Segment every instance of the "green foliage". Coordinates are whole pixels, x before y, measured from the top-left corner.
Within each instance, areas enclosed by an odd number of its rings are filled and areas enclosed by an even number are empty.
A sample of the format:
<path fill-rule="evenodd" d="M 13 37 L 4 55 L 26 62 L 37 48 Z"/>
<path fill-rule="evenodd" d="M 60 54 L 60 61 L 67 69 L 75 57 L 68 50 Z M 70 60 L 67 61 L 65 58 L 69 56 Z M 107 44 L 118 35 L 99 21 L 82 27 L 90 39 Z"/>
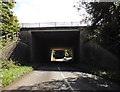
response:
<path fill-rule="evenodd" d="M 118 70 L 118 72 L 110 71 L 102 69 L 98 69 L 96 68 L 92 70 L 91 73 L 96 75 L 99 76 L 106 78 L 112 79 L 114 81 L 119 83 L 120 81 L 120 75 Z"/>
<path fill-rule="evenodd" d="M 11 34 L 7 34 L 6 36 L 0 36 L 0 49 L 2 49 L 3 47 L 11 43 L 11 42 L 18 41 L 19 39 L 16 34 L 11 36 Z M 7 38 L 6 36 L 8 36 L 9 35 L 10 37 Z M 5 37 L 6 37 L 6 38 Z M 11 39 L 12 38 L 12 39 Z"/>
<path fill-rule="evenodd" d="M 18 66 L 12 59 L 8 60 L 6 59 L 2 59 L 2 62 L 0 62 L 1 67 L 0 68 L 4 69 L 8 69 L 13 68 Z"/>
<path fill-rule="evenodd" d="M 15 2 L 12 1 L 14 0 L 7 0 L 3 1 L 5 0 L 0 0 L 0 33 L 2 33 L 2 35 L 0 35 L 0 48 L 4 47 L 4 46 L 10 42 L 11 40 L 15 40 L 13 39 L 17 37 L 14 36 L 14 33 L 17 33 L 19 30 L 19 26 L 17 18 L 13 13 L 12 9 L 13 9 Z M 8 36 L 9 34 L 9 38 Z"/>
<path fill-rule="evenodd" d="M 78 10 L 79 11 L 83 8 L 85 8 L 88 14 L 89 15 L 86 15 L 83 21 L 86 22 L 92 21 L 91 22 L 91 24 L 87 29 L 88 34 L 86 38 L 91 39 L 95 41 L 107 50 L 111 52 L 117 56 L 120 57 L 120 0 L 115 0 L 118 2 L 77 2 L 75 6 Z M 90 62 L 86 63 L 88 64 L 84 66 L 87 67 L 90 67 L 90 69 L 88 71 L 99 76 L 100 76 L 112 79 L 116 81 L 120 82 L 120 73 L 119 71 L 105 70 L 105 69 L 103 66 L 102 68 L 98 65 L 97 64 L 99 63 L 94 64 L 95 62 L 91 61 L 94 63 L 92 65 L 91 63 L 91 68 L 90 66 Z M 89 61 L 88 58 L 87 60 Z M 91 57 L 92 59 L 92 56 Z M 94 61 L 94 58 L 93 59 Z"/>
<path fill-rule="evenodd" d="M 90 63 L 86 64 L 87 63 L 76 63 L 78 64 L 74 64 L 74 66 L 81 69 L 81 70 L 85 70 L 84 71 L 98 76 L 101 77 L 112 80 L 113 81 L 120 84 L 120 72 L 118 71 L 114 71 L 106 69 L 104 69 L 104 68 L 99 66 L 98 64 L 96 67 L 96 64 L 91 65 Z"/>
<path fill-rule="evenodd" d="M 27 73 L 33 70 L 32 69 L 31 67 L 23 66 L 18 66 L 14 68 L 4 69 L 3 68 L 2 72 L 0 72 L 0 76 L 2 80 L 2 86 L 5 86 L 12 82 L 14 80 Z"/>
<path fill-rule="evenodd" d="M 81 10 L 82 7 L 84 7 L 89 15 L 88 17 L 87 14 L 85 18 L 86 19 L 82 20 L 86 22 L 91 21 L 91 25 L 92 26 L 88 27 L 89 33 L 88 37 L 89 39 L 93 39 L 98 43 L 108 50 L 112 52 L 118 56 L 120 55 L 120 48 L 119 50 L 120 46 L 120 0 L 117 1 L 119 2 L 88 2 L 90 3 L 86 2 L 78 2 L 77 5 L 78 3 L 77 9 L 80 10 Z"/>
<path fill-rule="evenodd" d="M 31 71 L 32 71 L 32 67 L 24 66 L 20 66 L 20 64 L 15 62 L 14 61 L 10 59 L 11 60 L 3 59 L 0 61 L 0 86 L 1 88 L 9 84 L 16 79 L 25 74 Z"/>
<path fill-rule="evenodd" d="M 72 50 L 70 49 L 66 50 L 65 51 L 65 57 L 72 57 Z"/>
<path fill-rule="evenodd" d="M 111 78 L 111 76 L 109 72 L 104 70 L 101 70 L 95 69 L 91 71 L 93 74 L 103 77 L 107 77 Z"/>
<path fill-rule="evenodd" d="M 0 30 L 2 31 L 3 35 L 7 35 L 5 34 L 11 33 L 11 36 L 13 32 L 15 32 L 19 31 L 19 26 L 17 18 L 13 13 L 12 9 L 13 9 L 15 2 L 11 2 L 11 0 L 7 0 L 6 2 L 0 1 Z"/>

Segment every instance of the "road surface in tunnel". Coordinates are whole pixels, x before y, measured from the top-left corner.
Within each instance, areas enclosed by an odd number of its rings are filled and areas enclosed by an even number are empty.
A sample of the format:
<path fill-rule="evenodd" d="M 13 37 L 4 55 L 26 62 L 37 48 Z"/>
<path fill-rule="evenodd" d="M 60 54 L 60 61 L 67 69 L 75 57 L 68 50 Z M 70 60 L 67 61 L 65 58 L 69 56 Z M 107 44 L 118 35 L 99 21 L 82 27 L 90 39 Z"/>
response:
<path fill-rule="evenodd" d="M 45 65 L 38 68 L 40 69 L 35 70 L 19 79 L 14 82 L 6 87 L 5 87 L 3 91 L 6 90 L 26 90 L 30 91 L 35 90 L 53 92 L 57 92 L 57 90 L 66 90 L 72 92 L 77 92 L 81 90 L 94 90 L 92 91 L 99 90 L 120 90 L 119 85 L 116 84 L 110 81 L 104 79 L 100 77 L 86 73 L 80 72 L 81 71 L 77 69 L 68 65 L 63 65 L 59 63 L 60 64 L 53 64 Z"/>

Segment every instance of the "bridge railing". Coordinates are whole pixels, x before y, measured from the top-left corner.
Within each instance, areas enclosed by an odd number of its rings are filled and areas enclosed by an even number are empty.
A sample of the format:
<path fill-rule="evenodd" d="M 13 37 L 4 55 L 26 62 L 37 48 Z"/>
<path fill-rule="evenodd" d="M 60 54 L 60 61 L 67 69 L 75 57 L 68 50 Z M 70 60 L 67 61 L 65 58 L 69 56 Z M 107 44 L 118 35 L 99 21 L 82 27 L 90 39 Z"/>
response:
<path fill-rule="evenodd" d="M 43 27 L 70 27 L 81 26 L 82 22 L 43 22 L 41 23 L 20 23 L 20 27 L 23 28 L 30 28 Z"/>

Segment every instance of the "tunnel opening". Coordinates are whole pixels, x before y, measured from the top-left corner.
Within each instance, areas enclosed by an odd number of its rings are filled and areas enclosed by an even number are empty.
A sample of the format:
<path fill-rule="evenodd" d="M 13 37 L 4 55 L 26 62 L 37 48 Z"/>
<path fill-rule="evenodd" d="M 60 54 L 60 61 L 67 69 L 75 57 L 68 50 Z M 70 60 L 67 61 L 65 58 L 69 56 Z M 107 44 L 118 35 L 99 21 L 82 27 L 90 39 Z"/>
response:
<path fill-rule="evenodd" d="M 54 62 L 68 62 L 72 61 L 73 55 L 72 49 L 68 48 L 52 48 L 51 51 L 51 61 Z"/>
<path fill-rule="evenodd" d="M 61 56 L 59 57 L 63 57 L 62 59 L 66 59 L 70 58 L 68 59 L 72 58 L 73 59 L 69 60 L 72 64 L 72 62 L 76 62 L 79 61 L 79 41 L 80 43 L 79 32 L 77 31 L 60 31 L 54 32 L 56 31 L 50 32 L 41 32 L 37 31 L 39 32 L 32 32 L 32 37 L 31 52 L 31 61 L 34 63 L 39 63 L 37 64 L 46 63 L 53 63 L 50 61 L 54 61 L 52 57 L 52 53 L 53 53 L 55 49 L 57 50 L 54 52 L 59 53 L 59 51 L 57 49 L 64 49 L 63 52 L 65 52 L 65 50 L 71 50 L 70 52 L 72 53 L 72 57 L 69 57 L 64 55 L 64 56 L 65 57 Z M 56 58 L 56 62 L 57 60 L 59 61 L 61 61 Z"/>

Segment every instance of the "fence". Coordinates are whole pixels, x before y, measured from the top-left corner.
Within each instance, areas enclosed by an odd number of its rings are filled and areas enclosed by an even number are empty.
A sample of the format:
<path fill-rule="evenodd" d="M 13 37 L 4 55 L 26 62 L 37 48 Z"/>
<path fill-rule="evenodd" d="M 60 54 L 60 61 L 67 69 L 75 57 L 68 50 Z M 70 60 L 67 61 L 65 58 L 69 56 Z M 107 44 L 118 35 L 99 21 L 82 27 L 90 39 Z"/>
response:
<path fill-rule="evenodd" d="M 40 27 L 72 27 L 79 26 L 83 25 L 82 22 L 45 22 L 41 23 L 20 23 L 20 27 L 23 28 L 28 28 L 33 27 L 31 28 Z"/>

